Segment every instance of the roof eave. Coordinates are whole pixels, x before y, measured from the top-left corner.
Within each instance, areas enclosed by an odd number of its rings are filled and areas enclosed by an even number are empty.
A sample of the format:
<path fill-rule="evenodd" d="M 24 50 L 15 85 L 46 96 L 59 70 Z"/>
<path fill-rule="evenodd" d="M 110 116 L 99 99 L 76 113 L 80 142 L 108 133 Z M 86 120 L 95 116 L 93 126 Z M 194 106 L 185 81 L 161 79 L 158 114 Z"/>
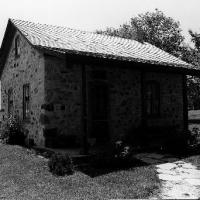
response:
<path fill-rule="evenodd" d="M 69 55 L 82 56 L 90 57 L 95 58 L 101 58 L 109 60 L 113 60 L 118 61 L 116 60 L 123 61 L 130 63 L 132 62 L 137 63 L 154 65 L 159 66 L 165 66 L 170 69 L 171 68 L 175 68 L 175 70 L 190 75 L 200 75 L 200 69 L 196 68 L 195 67 L 195 66 L 188 64 L 177 64 L 171 63 L 159 62 L 141 59 L 136 59 L 128 57 L 122 57 L 105 54 L 101 54 L 89 52 L 85 52 L 72 50 L 60 49 L 46 47 L 40 46 L 34 46 L 37 48 L 40 50 L 41 50 L 48 54 L 56 56 L 62 56 L 65 54 Z"/>

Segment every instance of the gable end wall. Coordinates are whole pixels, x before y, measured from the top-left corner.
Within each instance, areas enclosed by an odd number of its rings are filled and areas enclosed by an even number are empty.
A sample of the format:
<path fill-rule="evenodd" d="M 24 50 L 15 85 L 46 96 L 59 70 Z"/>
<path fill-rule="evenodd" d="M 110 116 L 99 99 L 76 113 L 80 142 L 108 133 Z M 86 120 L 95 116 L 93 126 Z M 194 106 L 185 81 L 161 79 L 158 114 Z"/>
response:
<path fill-rule="evenodd" d="M 14 113 L 18 115 L 22 120 L 23 116 L 23 84 L 30 84 L 30 119 L 28 122 L 24 122 L 24 124 L 28 138 L 32 138 L 37 145 L 44 145 L 43 132 L 43 127 L 39 121 L 41 113 L 41 106 L 44 102 L 44 56 L 29 44 L 29 42 L 22 36 L 20 32 L 16 31 L 4 68 L 2 73 L 1 80 L 1 93 L 2 97 L 1 101 L 2 105 L 2 109 L 4 109 L 3 117 L 5 122 L 8 116 L 8 91 L 11 87 L 13 90 L 13 99 Z M 16 58 L 15 56 L 14 41 L 17 36 L 19 36 L 19 40 L 20 56 Z"/>

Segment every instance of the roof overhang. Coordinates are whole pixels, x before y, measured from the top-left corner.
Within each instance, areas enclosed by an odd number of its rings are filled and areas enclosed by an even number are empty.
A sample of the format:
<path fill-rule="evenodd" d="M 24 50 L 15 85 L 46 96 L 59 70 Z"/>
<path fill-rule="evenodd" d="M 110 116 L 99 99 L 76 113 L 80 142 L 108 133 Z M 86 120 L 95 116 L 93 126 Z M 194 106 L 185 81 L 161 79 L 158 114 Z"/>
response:
<path fill-rule="evenodd" d="M 8 22 L 2 43 L 0 51 L 0 77 L 1 75 L 7 58 L 10 50 L 13 38 L 17 30 L 20 32 L 29 43 L 31 45 L 38 50 L 44 52 L 42 53 L 47 54 L 59 57 L 67 56 L 76 60 L 77 61 L 83 60 L 85 63 L 90 62 L 106 62 L 123 65 L 132 66 L 132 67 L 140 69 L 148 71 L 154 70 L 157 71 L 169 72 L 182 73 L 188 75 L 196 76 L 200 76 L 200 67 L 199 70 L 196 66 L 190 65 L 191 67 L 190 68 L 183 65 L 175 65 L 172 63 L 163 63 L 165 62 L 159 63 L 157 62 L 140 59 L 134 59 L 130 57 L 124 57 L 116 56 L 105 54 L 101 54 L 90 52 L 85 52 L 70 50 L 62 49 L 50 48 L 46 48 L 42 46 L 38 46 L 31 44 L 31 43 L 21 31 L 14 25 L 10 19 L 9 18 Z"/>
<path fill-rule="evenodd" d="M 191 68 L 187 68 L 182 65 L 176 65 L 168 63 L 154 63 L 141 60 L 127 59 L 122 58 L 124 57 L 117 57 L 99 54 L 96 54 L 88 52 L 81 52 L 69 50 L 52 49 L 48 48 L 40 47 L 35 47 L 37 48 L 45 53 L 45 54 L 58 57 L 64 57 L 66 56 L 69 60 L 73 60 L 73 62 L 90 64 L 88 63 L 100 64 L 102 63 L 106 65 L 107 64 L 111 64 L 111 66 L 118 66 L 129 67 L 133 68 L 133 64 L 134 65 L 134 69 L 140 69 L 146 71 L 150 71 L 165 72 L 181 73 L 187 75 L 196 76 L 200 76 L 200 67 L 198 70 L 198 68 L 194 66 Z"/>

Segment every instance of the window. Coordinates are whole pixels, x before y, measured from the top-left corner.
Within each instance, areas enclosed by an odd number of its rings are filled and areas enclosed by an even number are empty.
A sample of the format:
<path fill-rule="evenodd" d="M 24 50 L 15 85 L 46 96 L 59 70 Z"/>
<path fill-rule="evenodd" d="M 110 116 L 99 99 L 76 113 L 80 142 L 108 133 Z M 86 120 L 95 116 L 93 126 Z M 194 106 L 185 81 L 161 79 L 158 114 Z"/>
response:
<path fill-rule="evenodd" d="M 12 115 L 13 111 L 13 91 L 11 87 L 8 91 L 8 117 L 10 117 Z"/>
<path fill-rule="evenodd" d="M 153 81 L 149 81 L 148 83 L 147 81 L 146 94 L 146 111 L 148 116 L 158 116 L 160 113 L 160 87 L 158 83 Z"/>
<path fill-rule="evenodd" d="M 100 82 L 91 82 L 93 81 L 89 82 L 89 100 L 89 118 L 91 119 L 89 127 L 89 137 L 94 138 L 96 138 L 96 142 L 100 144 L 101 143 L 103 143 L 109 139 L 109 128 L 108 124 L 109 108 L 108 84 Z"/>
<path fill-rule="evenodd" d="M 29 119 L 30 107 L 30 86 L 29 84 L 25 84 L 24 86 L 23 84 L 23 119 Z"/>
<path fill-rule="evenodd" d="M 15 55 L 17 58 L 20 54 L 19 41 L 19 37 L 18 35 L 15 39 Z"/>

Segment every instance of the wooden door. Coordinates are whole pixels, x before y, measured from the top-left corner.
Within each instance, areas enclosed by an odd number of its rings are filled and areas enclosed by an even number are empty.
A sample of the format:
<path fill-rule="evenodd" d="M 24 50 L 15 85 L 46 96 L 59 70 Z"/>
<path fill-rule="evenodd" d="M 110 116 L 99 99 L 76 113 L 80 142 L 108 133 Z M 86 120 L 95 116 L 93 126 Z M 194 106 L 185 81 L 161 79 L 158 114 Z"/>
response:
<path fill-rule="evenodd" d="M 107 141 L 108 141 L 109 137 L 108 124 L 108 108 L 109 104 L 108 99 L 108 87 L 107 83 L 99 81 L 93 81 L 89 83 L 89 97 L 88 102 L 90 123 L 88 127 L 89 127 L 89 138 L 93 138 L 96 139 L 96 143 L 103 143 Z"/>

